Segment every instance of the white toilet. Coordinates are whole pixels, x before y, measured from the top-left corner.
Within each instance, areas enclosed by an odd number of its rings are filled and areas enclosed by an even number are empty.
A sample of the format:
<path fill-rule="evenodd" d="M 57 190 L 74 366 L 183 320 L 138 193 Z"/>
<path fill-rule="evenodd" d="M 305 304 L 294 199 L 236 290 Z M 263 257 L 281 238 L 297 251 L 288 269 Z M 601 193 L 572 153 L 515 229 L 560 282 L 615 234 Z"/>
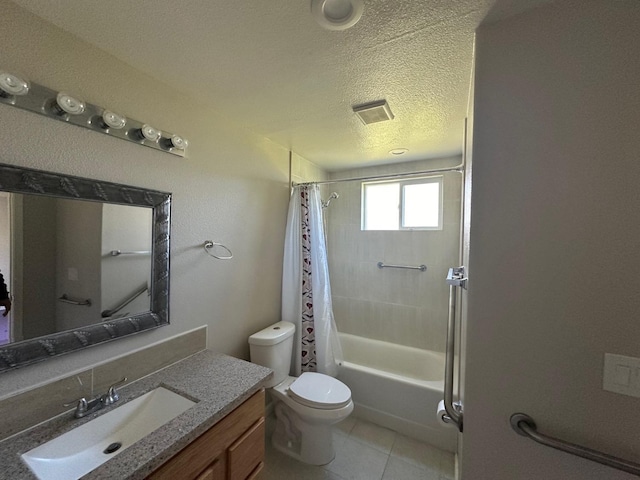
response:
<path fill-rule="evenodd" d="M 275 448 L 303 462 L 314 465 L 323 465 L 332 461 L 335 455 L 333 445 L 332 426 L 344 419 L 352 412 L 354 408 L 350 389 L 337 379 L 324 374 L 308 372 L 304 373 L 298 378 L 289 376 L 295 327 L 291 322 L 279 322 L 249 336 L 251 361 L 274 370 L 274 376 L 267 386 L 272 395 L 277 421 L 272 441 Z"/>

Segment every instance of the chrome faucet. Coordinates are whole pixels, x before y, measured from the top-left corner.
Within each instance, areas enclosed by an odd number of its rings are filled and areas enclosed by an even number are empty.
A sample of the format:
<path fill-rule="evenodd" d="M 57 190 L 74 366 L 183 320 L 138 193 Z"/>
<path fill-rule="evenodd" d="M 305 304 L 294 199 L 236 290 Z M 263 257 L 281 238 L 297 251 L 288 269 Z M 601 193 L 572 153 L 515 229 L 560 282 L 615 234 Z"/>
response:
<path fill-rule="evenodd" d="M 77 402 L 75 402 L 64 404 L 65 407 L 69 407 L 76 404 L 76 409 L 74 413 L 74 418 L 81 418 L 87 415 L 117 402 L 120 397 L 116 387 L 117 387 L 123 384 L 128 380 L 126 376 L 119 381 L 109 387 L 107 393 L 88 401 L 85 397 L 80 398 Z"/>

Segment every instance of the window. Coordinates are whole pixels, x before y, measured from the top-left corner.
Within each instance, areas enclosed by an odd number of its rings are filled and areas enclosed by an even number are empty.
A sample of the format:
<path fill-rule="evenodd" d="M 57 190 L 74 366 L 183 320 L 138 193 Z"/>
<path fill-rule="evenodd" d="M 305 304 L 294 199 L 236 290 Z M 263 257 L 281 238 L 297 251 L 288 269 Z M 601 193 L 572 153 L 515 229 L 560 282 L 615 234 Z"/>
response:
<path fill-rule="evenodd" d="M 433 177 L 400 181 L 372 182 L 362 183 L 362 230 L 442 230 L 442 194 L 443 176 Z"/>

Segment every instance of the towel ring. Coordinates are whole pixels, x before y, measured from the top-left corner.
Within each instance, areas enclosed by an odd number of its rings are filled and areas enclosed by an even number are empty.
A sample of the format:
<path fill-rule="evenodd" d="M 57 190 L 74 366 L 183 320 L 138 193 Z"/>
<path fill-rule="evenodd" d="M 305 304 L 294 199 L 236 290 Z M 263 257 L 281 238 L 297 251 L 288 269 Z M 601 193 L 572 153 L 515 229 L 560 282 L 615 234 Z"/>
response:
<path fill-rule="evenodd" d="M 233 254 L 229 248 L 222 244 L 217 242 L 210 241 L 209 239 L 204 242 L 204 248 L 206 253 L 212 257 L 221 260 L 229 260 L 233 258 Z M 216 246 L 221 247 L 228 252 L 228 256 L 221 256 L 211 253 L 210 249 Z"/>

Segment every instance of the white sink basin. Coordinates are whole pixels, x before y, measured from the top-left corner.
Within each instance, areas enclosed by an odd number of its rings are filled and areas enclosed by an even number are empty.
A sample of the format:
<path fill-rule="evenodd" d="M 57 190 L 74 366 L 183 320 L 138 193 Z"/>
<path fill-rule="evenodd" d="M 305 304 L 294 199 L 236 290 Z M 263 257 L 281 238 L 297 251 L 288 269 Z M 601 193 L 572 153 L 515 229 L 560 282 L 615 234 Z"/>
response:
<path fill-rule="evenodd" d="M 96 468 L 130 446 L 134 443 L 179 415 L 196 403 L 167 389 L 159 387 L 78 427 L 50 441 L 23 454 L 22 458 L 37 477 L 42 480 L 65 479 L 77 479 Z M 111 453 L 105 453 L 110 445 L 112 451 L 120 442 L 121 446 Z"/>

